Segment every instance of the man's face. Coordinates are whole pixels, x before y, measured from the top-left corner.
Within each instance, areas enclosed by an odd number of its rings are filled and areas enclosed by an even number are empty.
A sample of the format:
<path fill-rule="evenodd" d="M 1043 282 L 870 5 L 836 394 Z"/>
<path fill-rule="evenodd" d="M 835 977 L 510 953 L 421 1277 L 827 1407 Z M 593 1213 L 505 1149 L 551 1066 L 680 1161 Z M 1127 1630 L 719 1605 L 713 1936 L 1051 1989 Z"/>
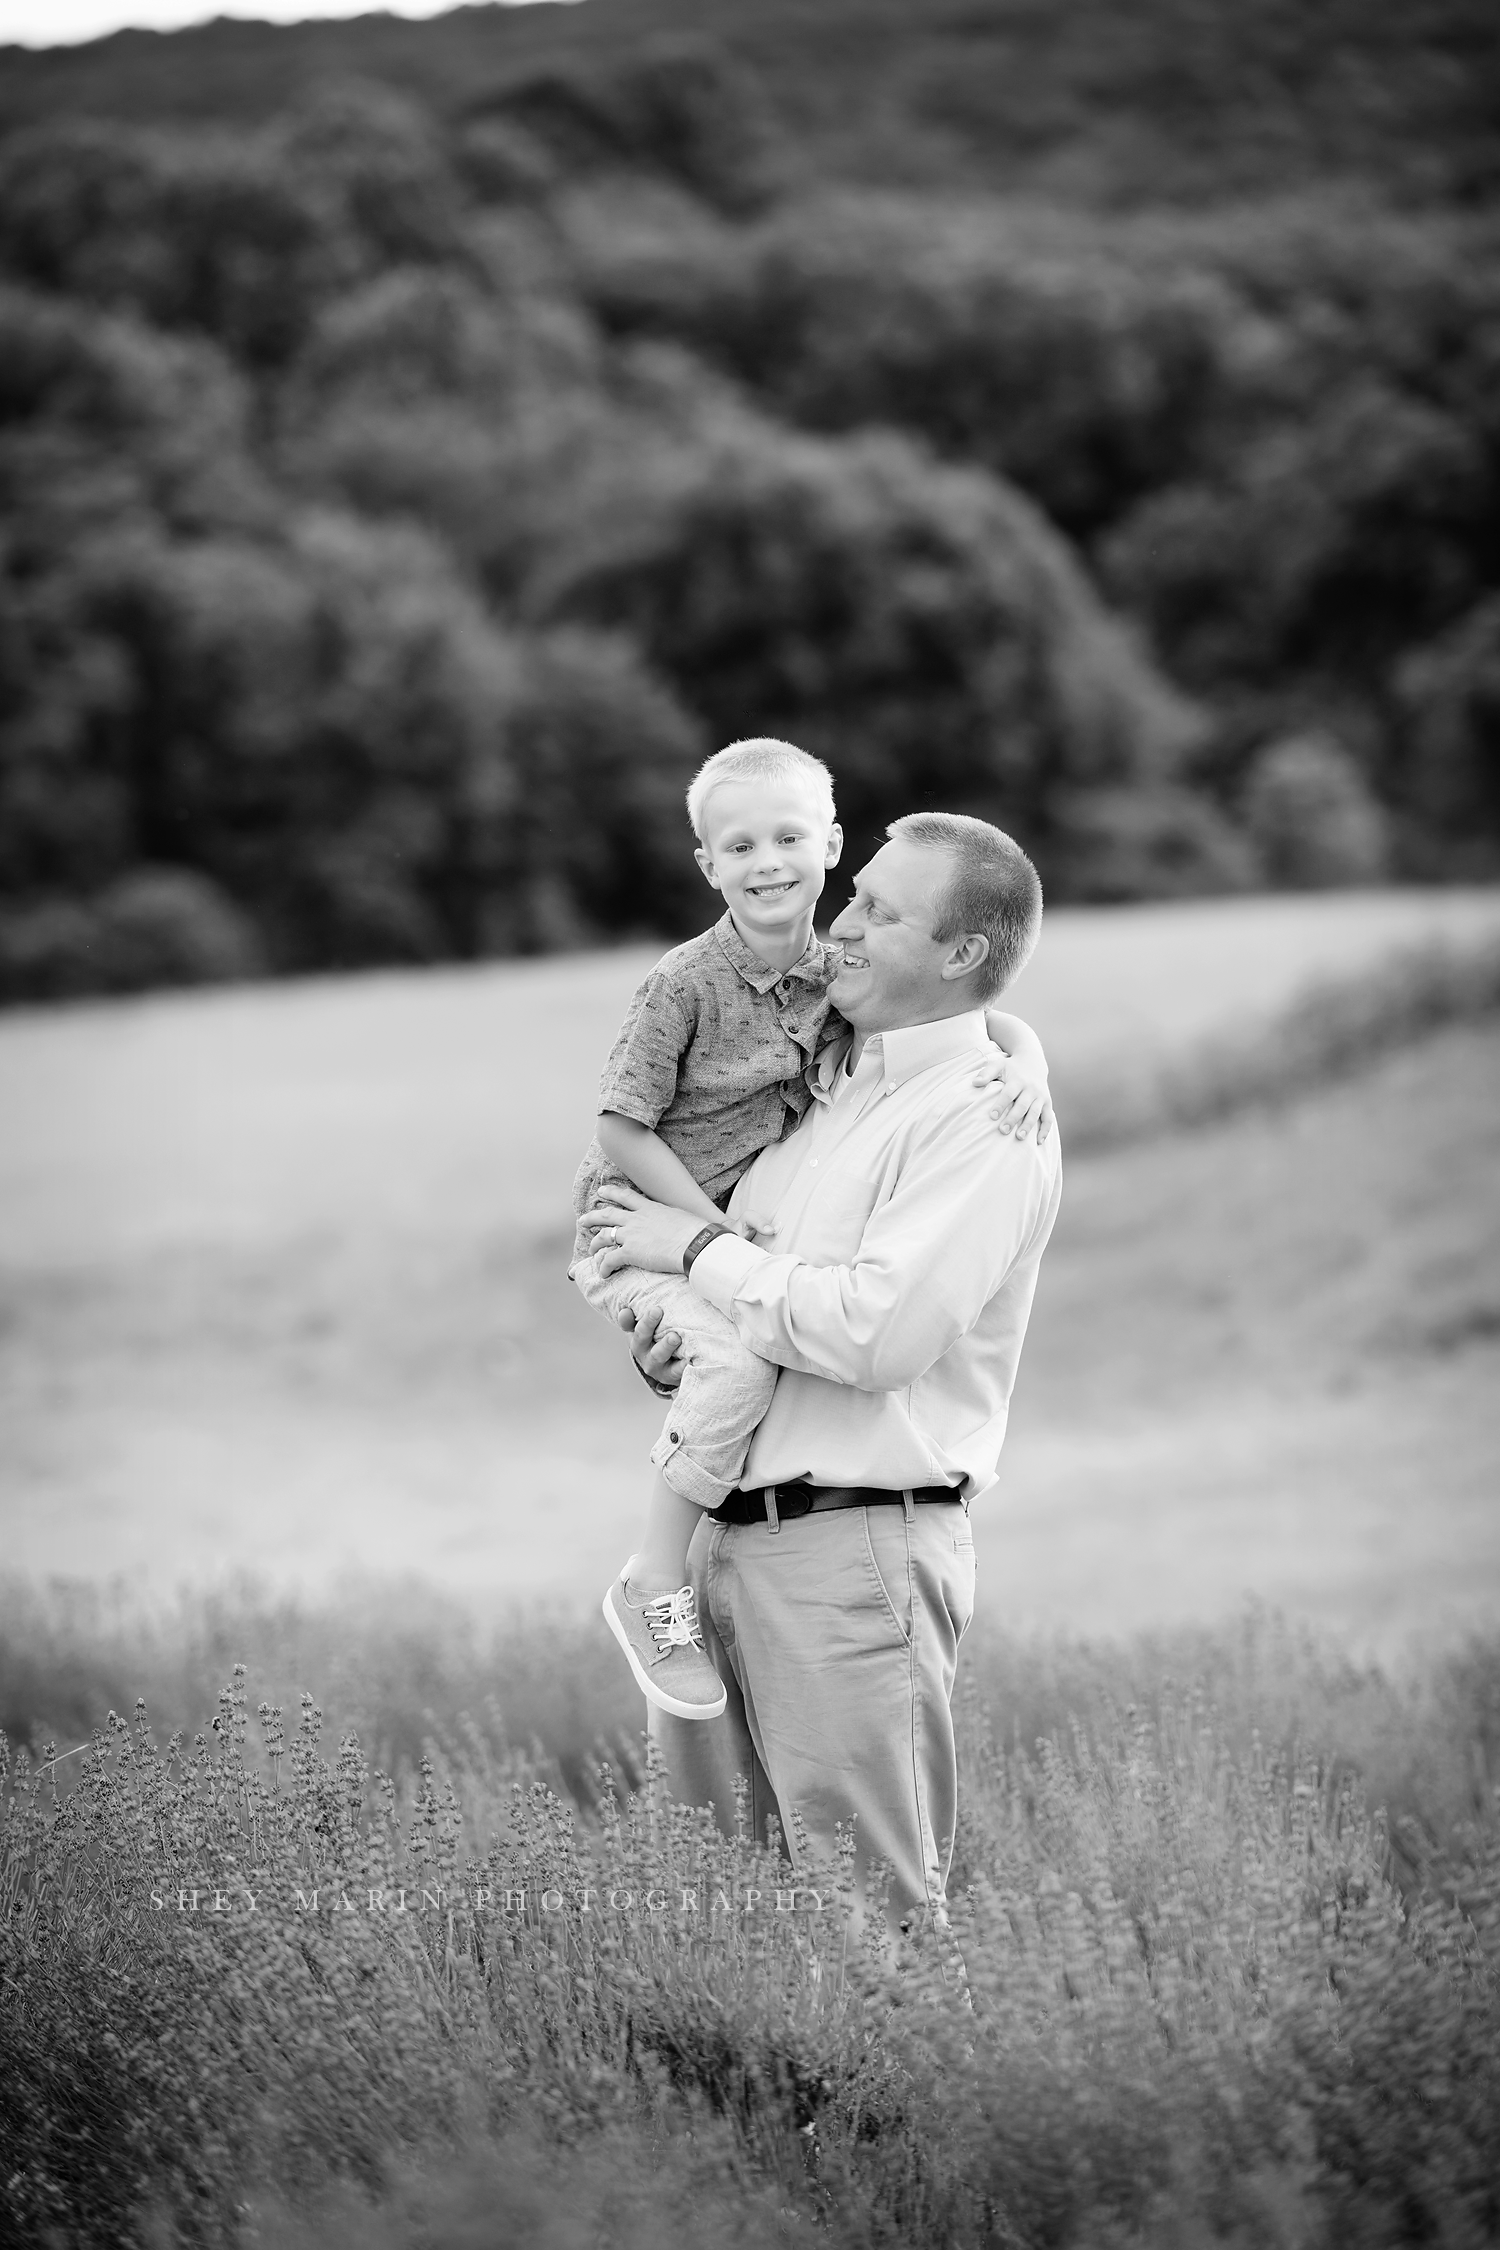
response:
<path fill-rule="evenodd" d="M 942 974 L 956 941 L 936 941 L 931 932 L 953 871 L 948 853 L 898 836 L 887 841 L 855 878 L 854 897 L 831 924 L 831 936 L 842 944 L 844 959 L 829 988 L 832 1001 L 855 1029 L 866 1035 L 933 1020 L 952 1011 L 958 985 Z"/>
<path fill-rule="evenodd" d="M 748 778 L 720 783 L 709 796 L 703 810 L 704 841 L 696 856 L 708 881 L 722 893 L 746 939 L 775 940 L 785 935 L 812 911 L 823 889 L 827 869 L 836 863 L 843 839 L 838 825 L 830 821 L 826 801 L 810 785 L 797 780 L 777 781 Z"/>

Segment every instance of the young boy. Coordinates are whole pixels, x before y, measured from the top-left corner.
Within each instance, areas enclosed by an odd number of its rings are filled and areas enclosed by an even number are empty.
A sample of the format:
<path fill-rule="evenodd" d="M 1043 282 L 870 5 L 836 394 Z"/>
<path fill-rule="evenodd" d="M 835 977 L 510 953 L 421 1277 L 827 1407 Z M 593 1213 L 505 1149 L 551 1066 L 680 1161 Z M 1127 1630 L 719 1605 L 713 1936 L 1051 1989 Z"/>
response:
<path fill-rule="evenodd" d="M 627 1179 L 648 1196 L 720 1225 L 731 1188 L 757 1155 L 802 1115 L 812 1097 L 807 1070 L 830 1027 L 827 993 L 836 951 L 813 937 L 814 909 L 842 847 L 828 769 L 792 745 L 760 738 L 735 744 L 706 761 L 687 793 L 699 867 L 728 908 L 716 927 L 666 955 L 636 991 L 603 1073 L 596 1133 L 574 1183 L 574 1211 L 585 1213 L 608 1185 Z M 751 1436 L 768 1407 L 779 1370 L 744 1347 L 732 1323 L 694 1293 L 686 1279 L 627 1268 L 606 1277 L 599 1272 L 600 1242 L 579 1227 L 570 1274 L 589 1303 L 609 1317 L 654 1306 L 680 1338 L 685 1370 L 651 1459 L 655 1472 L 643 1541 L 604 1598 L 604 1615 L 648 1699 L 683 1718 L 712 1718 L 725 1708 L 725 1689 L 705 1652 L 685 1563 L 688 1544 L 702 1512 L 717 1507 L 737 1482 Z M 990 1012 L 990 1033 L 1013 1059 L 1004 1128 L 1047 1130 L 1046 1070 L 1039 1043 L 1018 1019 Z"/>

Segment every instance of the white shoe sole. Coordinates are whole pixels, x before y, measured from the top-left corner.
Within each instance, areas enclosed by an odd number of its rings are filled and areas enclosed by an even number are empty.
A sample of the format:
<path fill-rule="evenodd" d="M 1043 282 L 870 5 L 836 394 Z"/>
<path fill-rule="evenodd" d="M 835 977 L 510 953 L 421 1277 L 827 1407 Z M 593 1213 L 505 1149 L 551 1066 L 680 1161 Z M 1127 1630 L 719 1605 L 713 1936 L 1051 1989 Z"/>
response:
<path fill-rule="evenodd" d="M 637 1656 L 613 1607 L 612 1587 L 605 1593 L 601 1613 L 625 1656 L 638 1685 L 651 1703 L 671 1714 L 687 1720 L 707 1720 L 721 1715 L 727 1705 L 727 1693 L 721 1685 L 718 1702 L 714 1705 L 688 1704 L 668 1694 L 652 1680 Z"/>

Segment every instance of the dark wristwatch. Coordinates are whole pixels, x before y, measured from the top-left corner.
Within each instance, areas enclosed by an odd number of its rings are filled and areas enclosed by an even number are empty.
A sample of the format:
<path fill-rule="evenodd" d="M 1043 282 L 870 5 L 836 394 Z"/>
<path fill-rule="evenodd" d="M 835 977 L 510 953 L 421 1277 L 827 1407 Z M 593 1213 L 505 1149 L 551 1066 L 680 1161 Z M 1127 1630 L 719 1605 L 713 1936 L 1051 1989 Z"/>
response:
<path fill-rule="evenodd" d="M 694 1261 L 706 1246 L 717 1237 L 735 1231 L 724 1223 L 712 1223 L 707 1225 L 687 1244 L 682 1255 L 682 1269 L 685 1276 L 689 1275 Z"/>

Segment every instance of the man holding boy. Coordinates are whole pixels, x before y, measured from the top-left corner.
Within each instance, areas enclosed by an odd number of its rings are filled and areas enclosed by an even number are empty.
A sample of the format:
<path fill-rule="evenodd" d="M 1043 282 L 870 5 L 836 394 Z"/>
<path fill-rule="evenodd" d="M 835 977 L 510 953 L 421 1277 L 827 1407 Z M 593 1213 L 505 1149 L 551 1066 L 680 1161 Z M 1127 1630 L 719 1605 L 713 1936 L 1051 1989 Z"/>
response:
<path fill-rule="evenodd" d="M 726 1217 L 749 1225 L 752 1239 L 616 1186 L 587 1215 L 602 1262 L 682 1275 L 780 1375 L 735 1491 L 698 1526 L 690 1560 L 705 1644 L 729 1694 L 723 1716 L 695 1725 L 652 1711 L 675 1795 L 731 1813 L 737 1776 L 749 1776 L 756 1835 L 769 1814 L 796 1811 L 815 1850 L 832 1851 L 836 1823 L 854 1820 L 860 1859 L 889 1863 L 895 1912 L 941 1911 L 956 1821 L 956 1764 L 950 1703 L 959 1641 L 973 1613 L 974 1562 L 969 1504 L 992 1485 L 1037 1273 L 1061 1195 L 1057 1141 L 999 1135 L 973 1100 L 974 1069 L 990 1052 L 983 1011 L 1030 956 L 1040 925 L 1041 892 L 1032 864 L 1004 832 L 962 815 L 917 814 L 895 823 L 831 928 L 839 954 L 829 994 L 852 1033 L 821 1055 L 814 1102 L 797 1130 L 762 1152 L 734 1189 Z M 635 1356 L 652 1378 L 671 1383 L 675 1340 L 648 1316 L 636 1327 Z"/>

